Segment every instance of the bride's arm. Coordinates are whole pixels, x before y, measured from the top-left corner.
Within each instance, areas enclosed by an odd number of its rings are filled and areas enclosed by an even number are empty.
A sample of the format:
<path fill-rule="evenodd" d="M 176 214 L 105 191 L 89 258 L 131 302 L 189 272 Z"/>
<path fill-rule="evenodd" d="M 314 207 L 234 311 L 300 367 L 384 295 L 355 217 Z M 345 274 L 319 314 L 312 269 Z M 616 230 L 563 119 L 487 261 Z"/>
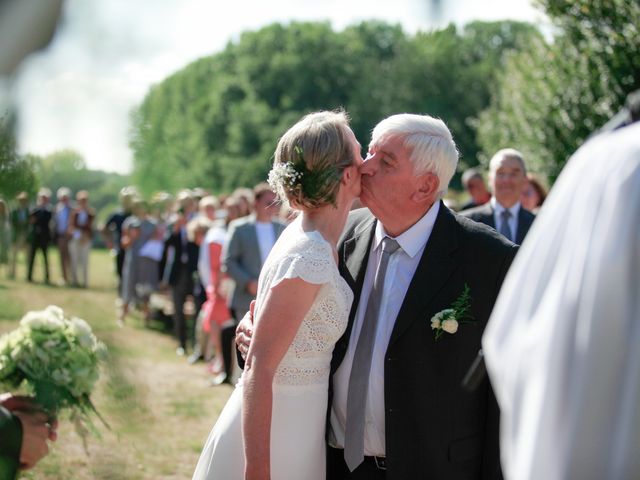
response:
<path fill-rule="evenodd" d="M 244 397 L 242 419 L 245 457 L 246 461 L 245 480 L 262 480 L 270 478 L 270 437 L 272 406 L 272 381 L 279 364 L 292 342 L 304 317 L 310 308 L 322 285 L 308 283 L 298 278 L 284 280 L 270 290 L 257 315 L 254 331 L 246 362 L 244 377 Z"/>

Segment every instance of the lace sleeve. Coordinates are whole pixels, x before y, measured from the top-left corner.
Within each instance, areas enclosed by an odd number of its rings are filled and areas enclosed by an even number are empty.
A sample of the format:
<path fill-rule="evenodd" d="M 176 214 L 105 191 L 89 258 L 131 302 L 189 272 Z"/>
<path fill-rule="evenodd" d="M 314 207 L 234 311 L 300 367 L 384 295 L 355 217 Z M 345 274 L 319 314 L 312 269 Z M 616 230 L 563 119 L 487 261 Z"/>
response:
<path fill-rule="evenodd" d="M 269 283 L 272 288 L 285 279 L 299 278 L 309 283 L 316 284 L 325 284 L 331 280 L 335 267 L 335 263 L 331 249 L 328 244 L 315 241 L 311 242 L 305 242 L 295 252 L 291 252 L 279 259 L 272 267 L 271 281 Z"/>

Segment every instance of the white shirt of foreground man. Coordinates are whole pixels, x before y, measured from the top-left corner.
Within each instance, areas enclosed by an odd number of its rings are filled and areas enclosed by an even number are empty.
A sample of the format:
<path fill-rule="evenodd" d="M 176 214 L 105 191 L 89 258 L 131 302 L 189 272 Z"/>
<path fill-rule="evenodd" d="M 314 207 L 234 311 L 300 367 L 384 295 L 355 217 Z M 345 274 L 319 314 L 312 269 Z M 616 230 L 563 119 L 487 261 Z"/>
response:
<path fill-rule="evenodd" d="M 621 479 L 640 478 L 640 278 L 640 124 L 636 123 L 615 132 L 602 134 L 590 141 L 572 157 L 544 205 L 508 273 L 483 339 L 483 345 L 488 369 L 501 409 L 501 446 L 503 470 L 507 479 L 532 480 L 581 479 Z"/>
<path fill-rule="evenodd" d="M 383 293 L 372 358 L 365 416 L 364 455 L 384 457 L 386 453 L 385 434 L 384 379 L 384 359 L 396 319 L 434 226 L 440 206 L 437 201 L 418 222 L 402 234 L 395 238 L 399 243 L 401 250 L 389 260 Z M 375 233 L 353 330 L 345 357 L 333 378 L 334 394 L 330 419 L 330 431 L 329 442 L 333 447 L 344 448 L 347 411 L 348 388 L 356 349 L 375 275 L 382 251 L 381 242 L 387 236 L 381 223 L 377 222 Z"/>

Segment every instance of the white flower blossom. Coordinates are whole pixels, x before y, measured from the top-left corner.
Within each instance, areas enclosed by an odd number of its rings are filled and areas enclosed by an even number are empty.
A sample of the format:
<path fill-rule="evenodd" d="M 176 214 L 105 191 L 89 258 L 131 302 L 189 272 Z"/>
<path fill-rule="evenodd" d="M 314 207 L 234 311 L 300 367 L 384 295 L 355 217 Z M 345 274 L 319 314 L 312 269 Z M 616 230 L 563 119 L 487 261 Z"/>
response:
<path fill-rule="evenodd" d="M 268 175 L 268 183 L 281 199 L 285 199 L 286 195 L 285 186 L 291 188 L 295 186 L 303 175 L 303 173 L 296 170 L 292 162 L 287 162 L 285 163 L 279 163 L 274 165 Z"/>
<path fill-rule="evenodd" d="M 446 332 L 451 334 L 455 334 L 457 332 L 458 328 L 458 324 L 457 320 L 454 319 L 456 318 L 450 318 L 448 319 L 443 321 L 442 324 L 442 329 Z"/>
<path fill-rule="evenodd" d="M 59 320 L 63 320 L 64 319 L 64 315 L 63 310 L 59 307 L 55 305 L 49 305 L 45 310 L 45 312 L 49 313 Z"/>
<path fill-rule="evenodd" d="M 66 319 L 60 307 L 50 306 L 44 310 L 28 312 L 22 319 L 17 329 L 0 337 L 0 381 L 6 382 L 11 389 L 19 386 L 10 382 L 24 381 L 37 391 L 37 387 L 44 383 L 59 394 L 44 400 L 50 403 L 44 407 L 54 410 L 68 407 L 74 409 L 86 407 L 86 396 L 91 393 L 99 377 L 99 363 L 106 358 L 106 347 L 96 339 L 88 323 L 78 318 Z"/>
<path fill-rule="evenodd" d="M 90 327 L 87 322 L 77 317 L 73 317 L 70 321 L 71 328 L 73 332 L 77 337 L 80 345 L 86 348 L 92 348 L 96 341 L 95 337 L 92 332 Z"/>

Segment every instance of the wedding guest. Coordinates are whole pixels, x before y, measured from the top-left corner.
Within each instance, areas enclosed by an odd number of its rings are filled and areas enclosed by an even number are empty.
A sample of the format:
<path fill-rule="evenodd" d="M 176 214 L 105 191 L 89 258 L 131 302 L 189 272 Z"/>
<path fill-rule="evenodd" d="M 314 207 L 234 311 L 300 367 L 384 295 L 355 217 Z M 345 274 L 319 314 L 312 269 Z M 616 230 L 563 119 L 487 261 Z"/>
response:
<path fill-rule="evenodd" d="M 488 190 L 482 173 L 477 168 L 472 168 L 465 170 L 461 178 L 463 186 L 467 192 L 471 197 L 469 201 L 461 206 L 459 210 L 465 210 L 483 205 L 490 201 L 491 195 Z"/>
<path fill-rule="evenodd" d="M 58 421 L 50 421 L 46 414 L 38 410 L 37 406 L 30 397 L 14 396 L 6 392 L 0 396 L 0 478 L 9 480 L 16 477 L 18 470 L 26 470 L 32 468 L 41 459 L 49 452 L 47 441 L 56 441 Z"/>
<path fill-rule="evenodd" d="M 89 255 L 92 243 L 93 225 L 93 221 L 95 217 L 95 211 L 88 205 L 89 193 L 85 190 L 81 190 L 76 195 L 76 206 L 72 211 L 69 223 L 69 248 L 71 260 L 71 271 L 72 285 L 78 287 L 86 288 L 88 284 L 88 277 Z"/>
<path fill-rule="evenodd" d="M 186 225 L 195 213 L 194 203 L 188 191 L 182 191 L 177 194 L 178 209 L 169 228 L 169 235 L 165 242 L 165 275 L 171 288 L 174 311 L 173 317 L 175 334 L 178 341 L 178 346 L 176 350 L 176 355 L 185 356 L 187 349 L 187 322 L 184 312 L 184 307 L 188 297 L 192 295 L 194 290 L 194 273 L 197 272 L 198 248 L 193 242 L 188 241 Z"/>
<path fill-rule="evenodd" d="M 51 192 L 48 188 L 41 188 L 38 193 L 37 198 L 37 205 L 29 214 L 30 240 L 30 244 L 27 279 L 29 282 L 33 282 L 33 270 L 36 252 L 41 250 L 43 258 L 45 283 L 49 284 L 50 280 L 48 258 L 47 254 L 49 245 L 52 239 L 51 231 L 52 213 L 49 203 Z"/>
<path fill-rule="evenodd" d="M 114 213 L 108 218 L 102 230 L 102 234 L 108 249 L 115 253 L 115 263 L 118 280 L 118 296 L 122 290 L 122 271 L 124 262 L 125 252 L 121 245 L 122 225 L 126 219 L 130 216 L 134 200 L 138 197 L 138 193 L 134 187 L 123 187 L 119 193 L 119 198 L 121 206 L 121 210 Z"/>
<path fill-rule="evenodd" d="M 228 237 L 222 251 L 223 269 L 233 281 L 233 286 L 229 296 L 228 303 L 229 309 L 234 320 L 234 326 L 230 325 L 224 327 L 222 331 L 222 350 L 226 376 L 223 381 L 229 382 L 231 378 L 231 359 L 233 340 L 235 333 L 235 326 L 249 308 L 250 302 L 255 299 L 260 271 L 271 249 L 286 226 L 276 218 L 280 208 L 276 195 L 267 183 L 260 183 L 254 187 L 253 193 L 254 199 L 253 214 L 233 221 L 229 226 Z"/>
<path fill-rule="evenodd" d="M 207 300 L 202 308 L 203 323 L 202 328 L 208 339 L 208 345 L 214 349 L 215 357 L 209 368 L 214 377 L 211 384 L 217 385 L 226 379 L 226 370 L 222 350 L 222 328 L 227 327 L 228 331 L 233 332 L 235 325 L 227 304 L 232 281 L 222 270 L 222 262 L 221 255 L 227 236 L 228 225 L 240 215 L 240 208 L 237 199 L 229 196 L 224 203 L 226 215 L 223 223 L 214 224 L 208 231 L 202 245 L 208 250 L 206 255 L 209 265 L 202 274 L 206 281 L 206 288 Z M 232 337 L 227 337 L 227 343 L 231 342 Z M 205 352 L 205 359 L 209 358 Z M 201 248 L 201 257 L 203 252 Z"/>
<path fill-rule="evenodd" d="M 159 237 L 155 223 L 147 217 L 147 204 L 141 199 L 136 199 L 133 203 L 131 215 L 122 223 L 121 247 L 125 252 L 125 257 L 122 274 L 122 289 L 120 296 L 122 303 L 118 317 L 118 325 L 124 325 L 131 304 L 138 303 L 142 305 L 145 324 L 150 320 L 148 303 L 151 293 L 157 289 L 159 278 L 159 263 L 162 256 L 163 244 L 162 237 Z"/>
<path fill-rule="evenodd" d="M 70 238 L 69 229 L 69 224 L 71 216 L 72 208 L 70 201 L 71 197 L 71 192 L 67 187 L 62 187 L 57 190 L 57 196 L 58 202 L 55 209 L 54 221 L 55 225 L 55 233 L 56 243 L 59 253 L 61 268 L 64 284 L 69 284 L 71 279 L 71 262 L 69 248 L 69 242 Z"/>
<path fill-rule="evenodd" d="M 247 188 L 238 188 L 231 194 L 238 200 L 240 207 L 240 217 L 244 217 L 250 215 L 253 210 L 253 205 L 255 201 L 254 193 L 251 189 Z"/>
<path fill-rule="evenodd" d="M 193 274 L 193 283 L 194 289 L 192 293 L 194 305 L 192 328 L 190 332 L 190 336 L 193 340 L 193 352 L 188 358 L 188 363 L 193 364 L 204 358 L 206 347 L 207 338 L 204 334 L 203 323 L 202 307 L 206 302 L 207 297 L 205 288 L 209 280 L 210 272 L 208 266 L 201 265 L 200 256 L 203 252 L 205 235 L 214 223 L 208 216 L 201 214 L 192 219 L 187 225 L 187 236 L 189 243 L 194 244 L 198 251 L 196 270 Z M 210 208 L 209 212 L 213 217 L 216 212 L 212 212 Z M 205 279 L 201 276 L 201 272 L 205 275 Z"/>
<path fill-rule="evenodd" d="M 208 295 L 206 290 L 209 282 L 210 273 L 209 250 L 208 244 L 205 239 L 206 231 L 202 237 L 198 242 L 199 247 L 198 264 L 198 273 L 200 285 L 195 287 L 200 297 L 194 301 L 198 304 L 196 320 L 194 327 L 194 352 L 188 357 L 188 362 L 192 364 L 206 358 L 207 336 L 204 331 L 204 313 L 201 308 L 206 304 Z M 207 225 L 207 231 L 217 221 L 216 217 L 216 213 L 220 208 L 220 204 L 217 198 L 213 196 L 205 196 L 198 202 L 199 217 L 204 225 Z M 195 224 L 192 228 L 196 228 Z"/>
<path fill-rule="evenodd" d="M 536 214 L 546 199 L 547 194 L 547 190 L 542 181 L 536 174 L 529 172 L 527 174 L 527 183 L 521 195 L 521 203 L 524 208 Z"/>
<path fill-rule="evenodd" d="M 11 230 L 10 213 L 6 202 L 0 198 L 0 267 L 4 266 L 7 267 L 7 276 L 9 273 L 8 269 L 9 261 L 9 255 L 11 248 Z"/>
<path fill-rule="evenodd" d="M 511 148 L 498 151 L 491 159 L 489 173 L 489 182 L 493 196 L 487 204 L 467 210 L 462 211 L 461 215 L 494 228 L 505 237 L 518 245 L 522 243 L 535 217 L 531 212 L 523 208 L 520 202 L 521 195 L 526 185 L 526 168 L 522 154 L 516 150 Z"/>
<path fill-rule="evenodd" d="M 17 206 L 11 213 L 12 248 L 11 261 L 9 275 L 10 278 L 15 278 L 16 273 L 17 259 L 20 252 L 23 252 L 25 256 L 25 266 L 27 259 L 27 247 L 28 243 L 27 239 L 29 230 L 29 198 L 27 193 L 23 191 L 16 196 Z"/>

